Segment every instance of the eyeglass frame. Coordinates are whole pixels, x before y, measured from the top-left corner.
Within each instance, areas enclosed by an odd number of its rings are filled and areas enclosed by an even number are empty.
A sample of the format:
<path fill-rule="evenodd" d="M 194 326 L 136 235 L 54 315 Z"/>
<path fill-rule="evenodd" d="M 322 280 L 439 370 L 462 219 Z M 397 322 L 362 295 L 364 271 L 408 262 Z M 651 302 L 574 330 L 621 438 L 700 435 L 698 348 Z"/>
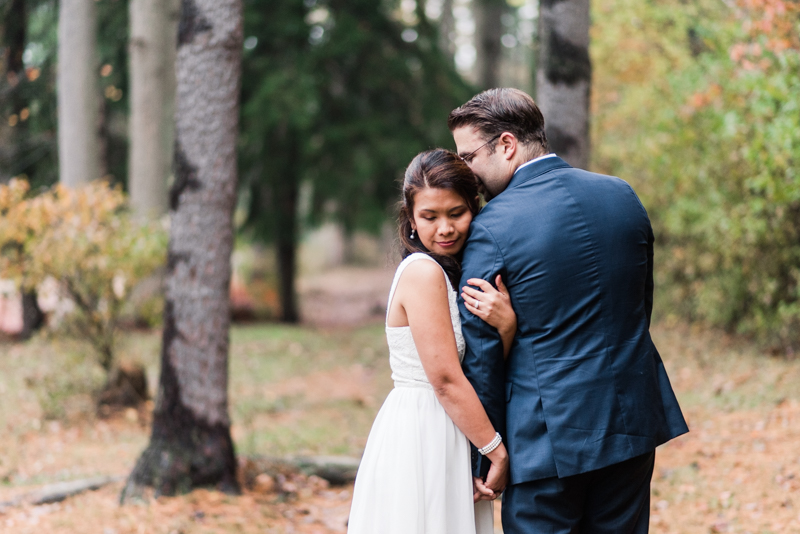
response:
<path fill-rule="evenodd" d="M 496 140 L 506 132 L 501 132 L 483 144 L 473 151 L 468 154 L 464 156 L 458 156 L 465 164 L 470 165 L 470 163 L 474 158 L 476 153 L 484 147 Z"/>

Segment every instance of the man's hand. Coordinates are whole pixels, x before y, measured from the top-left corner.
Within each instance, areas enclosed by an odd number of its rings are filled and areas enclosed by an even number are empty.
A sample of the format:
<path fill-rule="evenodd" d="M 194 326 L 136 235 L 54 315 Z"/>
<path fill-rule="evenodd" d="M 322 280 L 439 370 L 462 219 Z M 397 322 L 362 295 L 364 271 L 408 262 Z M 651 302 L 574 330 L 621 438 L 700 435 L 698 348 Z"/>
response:
<path fill-rule="evenodd" d="M 473 477 L 473 499 L 475 503 L 481 500 L 493 500 L 500 496 L 507 484 L 509 466 L 508 455 L 504 445 L 502 443 L 498 448 L 493 451 L 487 457 L 492 462 L 485 481 L 477 477 Z"/>
<path fill-rule="evenodd" d="M 493 500 L 497 497 L 492 490 L 488 488 L 483 480 L 479 477 L 473 477 L 473 498 L 474 504 L 481 500 Z"/>
<path fill-rule="evenodd" d="M 502 444 L 486 456 L 492 462 L 486 478 L 485 485 L 498 496 L 502 493 L 508 482 L 509 463 L 508 454 L 504 444 Z"/>

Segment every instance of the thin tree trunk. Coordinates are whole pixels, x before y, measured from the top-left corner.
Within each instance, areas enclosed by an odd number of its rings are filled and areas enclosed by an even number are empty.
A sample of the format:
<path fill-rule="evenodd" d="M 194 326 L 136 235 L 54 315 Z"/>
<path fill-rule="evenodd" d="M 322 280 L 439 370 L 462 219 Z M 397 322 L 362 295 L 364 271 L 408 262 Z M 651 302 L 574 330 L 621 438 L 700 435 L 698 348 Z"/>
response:
<path fill-rule="evenodd" d="M 27 339 L 44 324 L 44 315 L 38 304 L 37 298 L 37 294 L 35 290 L 30 291 L 23 291 L 21 296 L 22 300 L 22 306 L 23 326 L 20 335 L 23 339 Z"/>
<path fill-rule="evenodd" d="M 131 88 L 129 180 L 132 207 L 137 215 L 144 217 L 159 217 L 167 212 L 168 206 L 167 182 L 171 171 L 174 143 L 175 60 L 180 0 L 132 0 L 130 5 L 131 34 L 129 43 Z"/>
<path fill-rule="evenodd" d="M 499 86 L 500 63 L 502 58 L 501 49 L 501 39 L 503 31 L 501 19 L 505 8 L 505 2 L 501 0 L 477 0 L 473 3 L 476 26 L 475 32 L 476 62 L 475 66 L 477 77 L 477 82 L 481 89 L 489 89 Z"/>
<path fill-rule="evenodd" d="M 20 113 L 27 103 L 23 96 L 26 79 L 22 57 L 27 43 L 27 12 L 25 0 L 12 0 L 0 8 L 0 14 L 2 21 L 0 28 L 0 77 L 1 81 L 0 85 L 5 97 L 0 99 L 0 114 L 3 118 L 0 122 L 0 182 L 7 182 L 16 172 L 14 163 L 18 160 L 21 142 L 26 136 L 26 122 L 21 119 Z M 16 117 L 16 124 L 12 124 L 12 117 Z"/>
<path fill-rule="evenodd" d="M 98 114 L 99 108 L 97 84 L 96 25 L 96 13 L 95 0 L 61 0 L 59 10 L 58 47 L 58 129 L 60 181 L 71 188 L 99 178 L 98 135 Z"/>
<path fill-rule="evenodd" d="M 442 11 L 439 23 L 439 48 L 453 60 L 455 53 L 455 44 L 454 40 L 455 34 L 455 21 L 453 13 L 453 0 L 442 0 Z"/>
<path fill-rule="evenodd" d="M 590 149 L 589 126 L 589 109 L 591 85 L 591 62 L 589 54 L 590 0 L 541 0 L 540 5 L 539 28 L 539 49 L 540 53 L 537 70 L 537 102 L 546 119 L 546 133 L 551 150 L 575 167 L 586 169 L 589 163 Z"/>
<path fill-rule="evenodd" d="M 6 71 L 3 75 L 13 87 L 8 99 L 10 107 L 7 111 L 6 116 L 16 115 L 20 116 L 27 103 L 20 91 L 21 85 L 27 82 L 24 71 L 23 55 L 27 44 L 27 24 L 28 20 L 25 0 L 13 0 L 7 5 L 4 14 L 3 41 L 5 45 L 5 55 Z M 44 315 L 38 304 L 36 290 L 23 290 L 21 294 L 22 312 L 22 330 L 19 335 L 26 340 L 37 330 L 41 327 L 44 321 Z M 10 140 L 24 138 L 27 122 L 20 119 Z M 18 153 L 17 147 L 11 147 L 12 153 Z M 0 179 L 6 178 L 0 175 Z"/>
<path fill-rule="evenodd" d="M 123 492 L 122 500 L 139 495 L 143 486 L 154 486 L 158 495 L 184 492 L 201 485 L 212 485 L 226 492 L 237 492 L 235 453 L 231 437 L 227 395 L 230 311 L 229 294 L 233 240 L 233 214 L 236 198 L 236 151 L 242 44 L 242 0 L 183 0 L 178 36 L 175 162 L 175 183 L 170 192 L 171 225 L 165 291 L 165 304 L 159 394 L 155 411 L 150 444 L 139 459 Z"/>
<path fill-rule="evenodd" d="M 299 319 L 295 286 L 296 270 L 297 224 L 297 210 L 298 188 L 297 180 L 287 177 L 285 181 L 279 180 L 275 185 L 275 193 L 273 197 L 276 203 L 276 243 L 280 283 L 281 321 L 289 323 L 296 323 Z"/>
<path fill-rule="evenodd" d="M 7 72 L 20 76 L 23 69 L 23 61 L 22 59 L 26 43 L 27 17 L 27 13 L 25 0 L 13 0 L 6 6 L 4 16 L 3 40 L 7 45 L 7 56 L 5 59 L 7 67 Z"/>

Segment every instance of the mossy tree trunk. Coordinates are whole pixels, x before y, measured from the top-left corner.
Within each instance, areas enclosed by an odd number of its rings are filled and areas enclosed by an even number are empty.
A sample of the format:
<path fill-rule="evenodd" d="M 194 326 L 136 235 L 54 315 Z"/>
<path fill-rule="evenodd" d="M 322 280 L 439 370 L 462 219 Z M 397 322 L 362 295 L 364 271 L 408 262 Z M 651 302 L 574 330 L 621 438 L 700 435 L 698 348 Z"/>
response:
<path fill-rule="evenodd" d="M 150 443 L 139 459 L 123 492 L 122 501 L 139 495 L 145 485 L 154 487 L 157 494 L 173 494 L 201 486 L 212 486 L 227 492 L 237 492 L 235 453 L 231 437 L 227 395 L 230 310 L 229 291 L 234 232 L 232 219 L 236 198 L 237 167 L 236 151 L 242 44 L 242 0 L 182 0 L 176 68 L 177 73 L 175 183 L 170 192 L 171 221 L 167 273 L 165 279 L 165 302 L 160 381 Z"/>
<path fill-rule="evenodd" d="M 540 5 L 539 28 L 539 58 L 537 72 L 537 103 L 545 116 L 547 136 L 551 150 L 575 167 L 586 169 L 589 163 L 590 148 L 589 127 L 589 109 L 591 85 L 591 62 L 589 54 L 590 0 L 541 0 Z"/>

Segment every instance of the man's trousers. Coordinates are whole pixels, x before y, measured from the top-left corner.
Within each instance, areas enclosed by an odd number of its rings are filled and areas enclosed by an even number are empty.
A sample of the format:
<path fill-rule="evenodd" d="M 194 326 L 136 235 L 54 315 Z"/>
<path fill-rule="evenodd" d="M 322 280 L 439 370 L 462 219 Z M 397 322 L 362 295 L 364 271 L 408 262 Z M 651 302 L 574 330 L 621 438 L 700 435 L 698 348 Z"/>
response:
<path fill-rule="evenodd" d="M 653 472 L 655 451 L 601 469 L 564 478 L 553 477 L 508 486 L 504 492 L 502 504 L 502 521 L 504 534 L 647 534 L 649 526 L 650 484 Z"/>

